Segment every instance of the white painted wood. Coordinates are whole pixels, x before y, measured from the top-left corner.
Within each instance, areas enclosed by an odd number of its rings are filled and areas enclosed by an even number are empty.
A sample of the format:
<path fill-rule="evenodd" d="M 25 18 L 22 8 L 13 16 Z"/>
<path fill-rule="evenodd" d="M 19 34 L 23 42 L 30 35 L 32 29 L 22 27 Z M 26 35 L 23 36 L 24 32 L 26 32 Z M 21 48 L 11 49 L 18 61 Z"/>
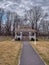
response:
<path fill-rule="evenodd" d="M 20 40 L 22 40 L 22 32 L 20 32 Z"/>

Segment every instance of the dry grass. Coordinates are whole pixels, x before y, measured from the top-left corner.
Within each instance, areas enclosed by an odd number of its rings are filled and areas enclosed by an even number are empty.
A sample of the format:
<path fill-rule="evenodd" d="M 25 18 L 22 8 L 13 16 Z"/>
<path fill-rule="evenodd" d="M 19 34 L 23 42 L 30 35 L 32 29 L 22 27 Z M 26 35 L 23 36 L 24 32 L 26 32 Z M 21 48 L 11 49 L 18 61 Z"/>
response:
<path fill-rule="evenodd" d="M 6 36 L 0 36 L 0 42 L 5 41 L 7 41 L 10 40 L 8 41 L 12 40 L 12 37 Z"/>
<path fill-rule="evenodd" d="M 18 58 L 20 53 L 21 45 L 20 43 L 22 43 L 17 41 L 18 42 L 14 41 L 11 41 L 5 40 L 1 42 L 0 43 L 0 65 L 17 65 L 18 63 Z M 1 39 L 0 38 L 0 40 L 1 40 Z"/>
<path fill-rule="evenodd" d="M 47 41 L 37 41 L 37 44 L 35 46 L 32 41 L 31 43 L 33 43 L 31 45 L 36 48 L 36 49 L 39 53 L 46 63 L 48 65 L 49 65 L 49 42 Z"/>

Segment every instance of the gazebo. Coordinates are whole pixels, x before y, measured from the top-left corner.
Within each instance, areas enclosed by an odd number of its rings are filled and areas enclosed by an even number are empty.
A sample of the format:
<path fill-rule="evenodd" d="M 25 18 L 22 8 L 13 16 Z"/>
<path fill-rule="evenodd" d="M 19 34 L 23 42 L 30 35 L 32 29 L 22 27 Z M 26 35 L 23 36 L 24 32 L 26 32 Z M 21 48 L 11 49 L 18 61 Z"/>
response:
<path fill-rule="evenodd" d="M 32 29 L 32 27 L 28 25 L 21 25 L 23 26 L 18 25 L 18 28 L 15 28 L 15 39 L 18 40 L 16 39 L 25 40 L 29 40 L 33 39 L 36 40 L 36 30 L 34 29 Z"/>

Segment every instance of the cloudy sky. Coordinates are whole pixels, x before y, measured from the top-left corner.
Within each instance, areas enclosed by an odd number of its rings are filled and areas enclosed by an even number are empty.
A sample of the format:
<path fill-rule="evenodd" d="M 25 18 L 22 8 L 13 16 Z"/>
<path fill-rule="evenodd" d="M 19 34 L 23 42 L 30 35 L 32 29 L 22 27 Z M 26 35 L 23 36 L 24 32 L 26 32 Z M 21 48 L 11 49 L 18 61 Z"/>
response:
<path fill-rule="evenodd" d="M 49 10 L 49 0 L 0 0 L 0 8 L 4 8 L 5 10 L 9 10 L 13 12 L 17 12 L 17 14 L 22 15 L 24 15 L 25 10 L 29 10 L 30 9 L 34 6 L 41 6 L 45 13 L 46 11 L 48 14 Z"/>

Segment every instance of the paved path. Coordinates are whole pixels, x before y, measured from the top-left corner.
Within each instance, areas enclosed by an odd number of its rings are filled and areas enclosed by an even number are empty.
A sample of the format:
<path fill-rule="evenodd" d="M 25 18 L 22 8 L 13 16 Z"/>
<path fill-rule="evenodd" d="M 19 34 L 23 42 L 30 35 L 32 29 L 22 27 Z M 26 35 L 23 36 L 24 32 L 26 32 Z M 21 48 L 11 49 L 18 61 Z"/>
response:
<path fill-rule="evenodd" d="M 40 58 L 33 48 L 30 46 L 28 42 L 23 42 L 23 47 L 21 56 L 20 61 L 20 65 L 46 65 L 44 63 Z"/>

